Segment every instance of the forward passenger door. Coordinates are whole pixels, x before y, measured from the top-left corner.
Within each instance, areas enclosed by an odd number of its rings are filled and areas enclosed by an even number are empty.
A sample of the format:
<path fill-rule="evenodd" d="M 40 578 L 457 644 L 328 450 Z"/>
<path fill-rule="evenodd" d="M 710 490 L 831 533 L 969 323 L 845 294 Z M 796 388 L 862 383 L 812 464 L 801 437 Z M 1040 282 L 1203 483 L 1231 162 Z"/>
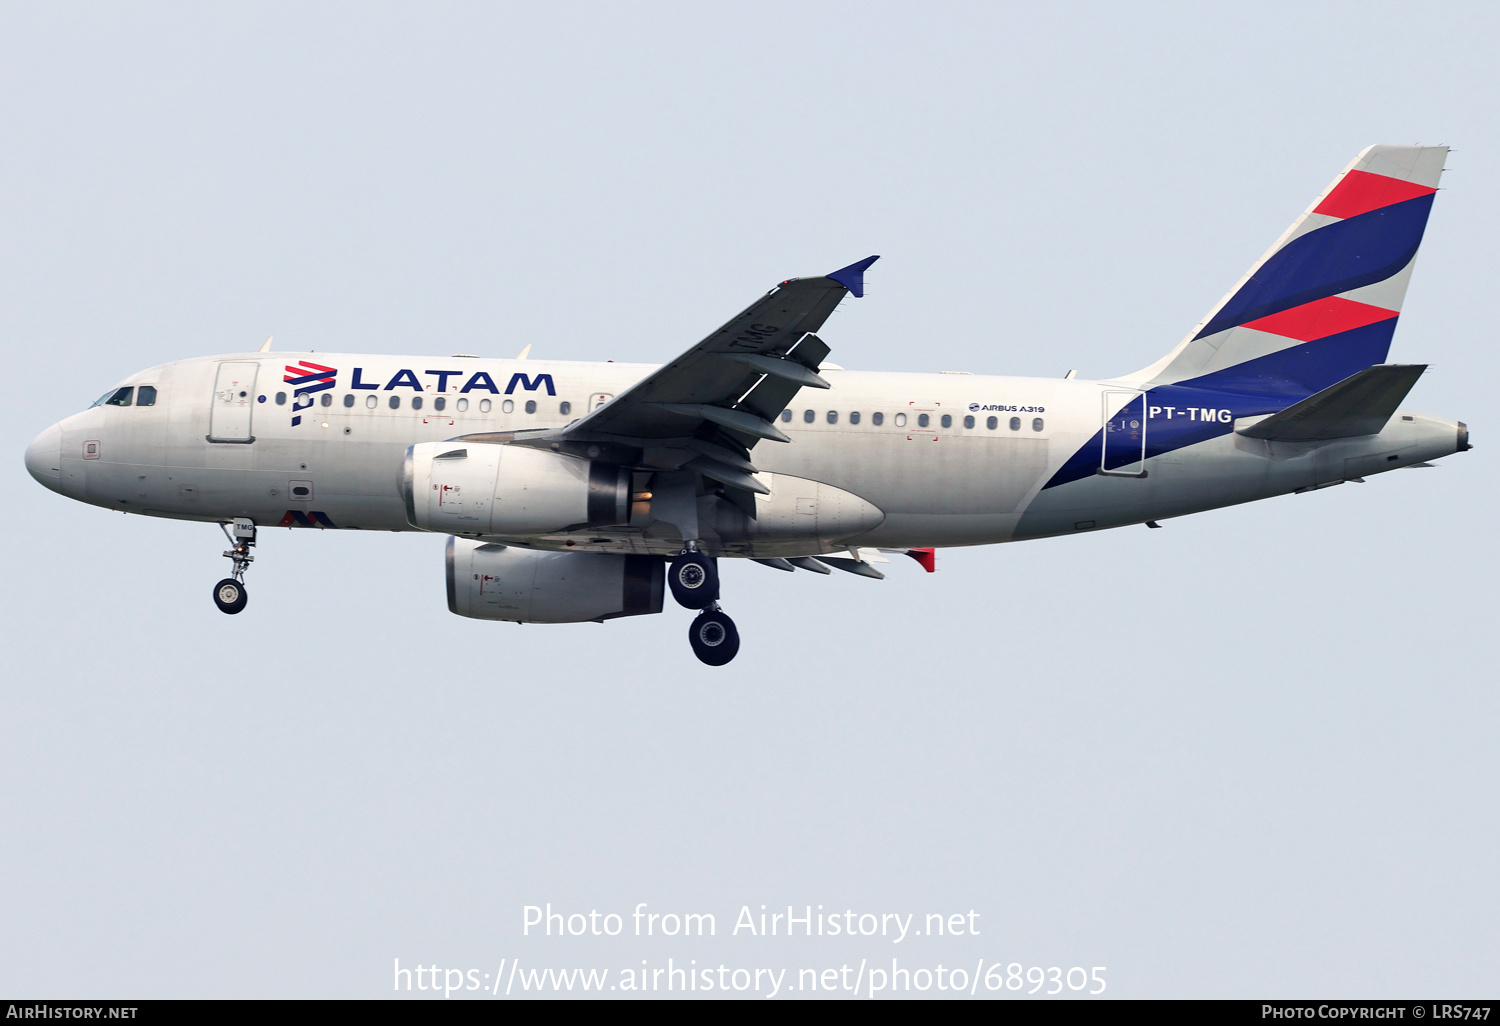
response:
<path fill-rule="evenodd" d="M 256 398 L 255 387 L 258 362 L 223 362 L 218 365 L 211 410 L 208 441 L 223 443 L 250 443 L 254 441 L 252 431 L 252 416 Z"/>

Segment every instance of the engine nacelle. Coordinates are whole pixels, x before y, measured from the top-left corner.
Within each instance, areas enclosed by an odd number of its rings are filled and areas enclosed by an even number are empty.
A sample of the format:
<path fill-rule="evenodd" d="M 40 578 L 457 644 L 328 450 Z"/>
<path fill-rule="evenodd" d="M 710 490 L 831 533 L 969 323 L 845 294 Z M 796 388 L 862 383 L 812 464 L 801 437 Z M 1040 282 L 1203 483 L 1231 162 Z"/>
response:
<path fill-rule="evenodd" d="M 660 557 L 612 554 L 541 551 L 450 537 L 447 548 L 447 592 L 450 612 L 474 618 L 530 623 L 572 623 L 662 612 L 665 566 Z"/>
<path fill-rule="evenodd" d="M 407 448 L 401 482 L 408 522 L 421 530 L 472 536 L 494 535 L 520 537 L 547 534 L 573 528 L 612 526 L 627 522 L 630 497 L 630 472 L 622 468 L 518 445 L 455 441 L 417 444 Z"/>

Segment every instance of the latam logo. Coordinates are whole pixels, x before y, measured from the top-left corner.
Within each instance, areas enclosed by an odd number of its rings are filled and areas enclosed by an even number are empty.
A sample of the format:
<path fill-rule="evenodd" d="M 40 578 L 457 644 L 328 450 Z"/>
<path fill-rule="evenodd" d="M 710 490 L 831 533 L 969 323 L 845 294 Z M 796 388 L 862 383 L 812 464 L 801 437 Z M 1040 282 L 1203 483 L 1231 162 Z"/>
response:
<path fill-rule="evenodd" d="M 513 394 L 518 386 L 524 391 L 536 391 L 544 387 L 548 396 L 557 395 L 553 376 L 549 373 L 542 373 L 531 376 L 519 372 L 512 375 L 503 393 L 488 372 L 480 371 L 472 374 L 458 391 L 464 393 L 483 391 L 495 394 Z M 364 367 L 355 367 L 349 388 L 357 390 L 392 390 L 403 387 L 424 392 L 424 385 L 412 369 L 399 369 L 383 386 L 377 381 L 363 381 Z M 463 378 L 464 372 L 449 370 L 423 370 L 423 374 L 437 378 L 434 391 L 448 392 L 448 378 Z"/>
<path fill-rule="evenodd" d="M 299 426 L 302 420 L 300 412 L 314 405 L 313 394 L 334 388 L 337 372 L 335 368 L 323 366 L 305 360 L 296 365 L 285 366 L 284 382 L 295 386 L 293 407 L 292 426 Z"/>

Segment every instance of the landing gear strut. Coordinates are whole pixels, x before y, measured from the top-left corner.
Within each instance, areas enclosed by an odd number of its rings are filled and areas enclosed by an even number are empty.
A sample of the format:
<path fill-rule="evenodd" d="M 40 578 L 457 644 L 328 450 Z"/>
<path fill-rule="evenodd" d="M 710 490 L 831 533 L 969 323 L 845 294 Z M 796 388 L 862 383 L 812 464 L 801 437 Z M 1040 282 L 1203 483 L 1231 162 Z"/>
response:
<path fill-rule="evenodd" d="M 713 666 L 722 666 L 732 660 L 738 652 L 740 641 L 737 630 L 731 618 L 719 610 L 715 602 L 710 608 L 706 609 L 695 618 L 690 627 L 689 640 L 694 654 L 704 663 Z"/>
<path fill-rule="evenodd" d="M 232 575 L 218 582 L 213 588 L 213 599 L 218 608 L 226 614 L 236 614 L 243 610 L 248 602 L 243 577 L 254 557 L 248 551 L 256 544 L 256 529 L 253 521 L 246 518 L 235 518 L 232 524 L 219 523 L 233 547 L 222 554 L 231 560 L 233 565 Z"/>

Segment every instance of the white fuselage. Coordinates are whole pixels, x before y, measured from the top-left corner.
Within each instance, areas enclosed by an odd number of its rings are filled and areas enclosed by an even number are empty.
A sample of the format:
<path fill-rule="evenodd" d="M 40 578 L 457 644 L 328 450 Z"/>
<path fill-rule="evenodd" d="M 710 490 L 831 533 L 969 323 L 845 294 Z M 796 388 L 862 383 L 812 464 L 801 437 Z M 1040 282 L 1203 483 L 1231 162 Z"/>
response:
<path fill-rule="evenodd" d="M 765 523 L 705 524 L 703 544 L 723 555 L 760 556 L 815 554 L 850 546 L 931 547 L 996 543 L 1148 521 L 1330 484 L 1444 456 L 1463 447 L 1458 422 L 1400 411 L 1379 434 L 1297 446 L 1242 438 L 1226 425 L 1216 436 L 1148 457 L 1142 474 L 1097 474 L 1044 488 L 1063 464 L 1091 443 L 1128 398 L 1120 382 L 826 370 L 831 390 L 802 389 L 777 425 L 792 441 L 759 443 L 751 454 L 772 494 L 756 499 Z M 65 419 L 38 437 L 27 454 L 28 469 L 49 488 L 81 501 L 126 512 L 202 521 L 248 518 L 258 525 L 411 531 L 399 483 L 407 447 L 467 435 L 561 428 L 655 370 L 651 365 L 329 354 L 256 354 L 189 359 L 152 368 L 121 383 L 156 388 L 154 406 L 97 406 Z M 640 507 L 622 529 L 503 540 L 539 547 L 672 554 L 682 541 L 671 529 L 653 529 L 649 507 Z M 333 386 L 299 401 L 285 382 L 286 368 L 304 360 L 338 370 Z M 1150 409 L 1146 436 L 1168 417 L 1209 416 L 1209 411 Z M 244 397 L 226 394 L 224 364 L 241 364 Z M 833 529 L 839 523 L 858 526 L 855 536 Z"/>

